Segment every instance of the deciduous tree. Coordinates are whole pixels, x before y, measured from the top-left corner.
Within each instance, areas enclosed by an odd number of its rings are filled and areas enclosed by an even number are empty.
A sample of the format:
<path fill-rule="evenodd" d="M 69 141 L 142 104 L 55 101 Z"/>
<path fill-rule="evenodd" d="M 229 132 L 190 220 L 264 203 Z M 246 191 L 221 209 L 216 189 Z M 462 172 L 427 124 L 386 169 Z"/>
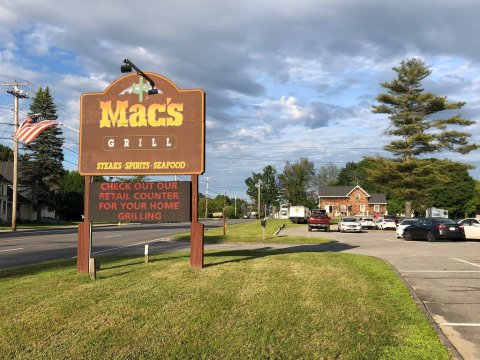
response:
<path fill-rule="evenodd" d="M 318 190 L 315 186 L 314 177 L 315 179 L 315 168 L 313 163 L 306 158 L 300 158 L 298 162 L 294 163 L 287 162 L 284 168 L 283 173 L 279 175 L 279 179 L 280 187 L 283 193 L 283 197 L 292 205 L 302 205 L 314 208 L 318 203 Z"/>
<path fill-rule="evenodd" d="M 6 161 L 4 162 L 13 161 L 13 150 L 8 147 L 1 144 L 0 145 L 0 161 Z"/>
<path fill-rule="evenodd" d="M 262 211 L 265 204 L 269 208 L 272 206 L 278 207 L 279 203 L 279 188 L 276 173 L 277 175 L 277 171 L 272 165 L 268 165 L 263 168 L 262 173 L 252 173 L 252 176 L 244 180 L 247 187 L 247 194 L 253 202 L 257 203 L 258 208 L 258 192 L 259 190 L 258 185 L 260 180 L 260 199 Z"/>

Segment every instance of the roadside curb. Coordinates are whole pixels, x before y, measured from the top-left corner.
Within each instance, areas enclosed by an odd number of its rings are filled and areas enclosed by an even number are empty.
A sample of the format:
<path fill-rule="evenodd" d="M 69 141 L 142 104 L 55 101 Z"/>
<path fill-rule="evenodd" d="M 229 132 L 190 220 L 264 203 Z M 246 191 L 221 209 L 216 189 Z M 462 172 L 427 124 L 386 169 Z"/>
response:
<path fill-rule="evenodd" d="M 408 281 L 388 260 L 384 260 L 386 264 L 388 264 L 402 281 L 405 285 L 414 299 L 415 302 L 420 310 L 426 317 L 430 324 L 437 334 L 440 340 L 450 353 L 456 360 L 464 360 L 464 357 L 461 355 L 453 344 L 444 333 L 435 321 L 423 302 L 415 291 L 411 284 Z"/>

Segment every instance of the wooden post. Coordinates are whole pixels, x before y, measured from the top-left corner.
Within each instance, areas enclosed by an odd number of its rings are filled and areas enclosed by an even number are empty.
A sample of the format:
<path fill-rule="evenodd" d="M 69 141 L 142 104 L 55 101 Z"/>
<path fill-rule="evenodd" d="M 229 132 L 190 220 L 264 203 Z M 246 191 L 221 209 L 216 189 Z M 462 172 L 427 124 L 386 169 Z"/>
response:
<path fill-rule="evenodd" d="M 91 279 L 94 280 L 96 279 L 96 270 L 97 270 L 95 265 L 95 260 L 94 258 L 90 258 L 89 261 L 89 271 Z"/>
<path fill-rule="evenodd" d="M 91 254 L 91 223 L 89 217 L 89 198 L 90 184 L 92 180 L 92 176 L 85 176 L 85 184 L 84 217 L 84 222 L 78 225 L 78 236 L 77 259 L 77 273 L 85 273 L 89 272 L 89 261 Z"/>
<path fill-rule="evenodd" d="M 192 210 L 191 229 L 190 252 L 190 264 L 192 268 L 197 269 L 202 269 L 204 265 L 204 224 L 198 222 L 198 175 L 191 175 L 192 187 Z"/>

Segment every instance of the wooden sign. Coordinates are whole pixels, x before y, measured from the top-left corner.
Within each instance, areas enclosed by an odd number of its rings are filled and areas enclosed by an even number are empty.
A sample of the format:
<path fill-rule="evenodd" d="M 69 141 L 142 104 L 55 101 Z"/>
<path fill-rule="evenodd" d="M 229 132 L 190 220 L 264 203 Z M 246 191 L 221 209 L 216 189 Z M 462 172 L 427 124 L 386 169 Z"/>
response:
<path fill-rule="evenodd" d="M 81 97 L 79 170 L 81 175 L 163 175 L 168 174 L 191 175 L 204 173 L 205 135 L 205 98 L 203 90 L 181 90 L 171 81 L 157 74 L 147 73 L 154 82 L 159 94 L 149 94 L 150 85 L 139 74 L 130 74 L 115 81 L 102 93 L 84 93 Z"/>
<path fill-rule="evenodd" d="M 172 181 L 168 182 L 97 182 L 91 183 L 89 195 L 89 211 L 90 221 L 135 222 L 154 222 L 158 223 L 171 222 L 187 222 L 191 221 L 191 182 L 185 181 Z"/>

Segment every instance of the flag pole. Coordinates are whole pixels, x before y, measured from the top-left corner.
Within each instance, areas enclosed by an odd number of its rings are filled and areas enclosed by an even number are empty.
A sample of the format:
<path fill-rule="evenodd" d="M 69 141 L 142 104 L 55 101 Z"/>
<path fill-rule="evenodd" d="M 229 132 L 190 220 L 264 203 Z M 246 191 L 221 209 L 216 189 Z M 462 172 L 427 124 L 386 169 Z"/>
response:
<path fill-rule="evenodd" d="M 69 129 L 78 133 L 79 133 L 79 130 L 73 128 L 64 124 L 65 123 L 60 123 L 58 124 Z"/>

